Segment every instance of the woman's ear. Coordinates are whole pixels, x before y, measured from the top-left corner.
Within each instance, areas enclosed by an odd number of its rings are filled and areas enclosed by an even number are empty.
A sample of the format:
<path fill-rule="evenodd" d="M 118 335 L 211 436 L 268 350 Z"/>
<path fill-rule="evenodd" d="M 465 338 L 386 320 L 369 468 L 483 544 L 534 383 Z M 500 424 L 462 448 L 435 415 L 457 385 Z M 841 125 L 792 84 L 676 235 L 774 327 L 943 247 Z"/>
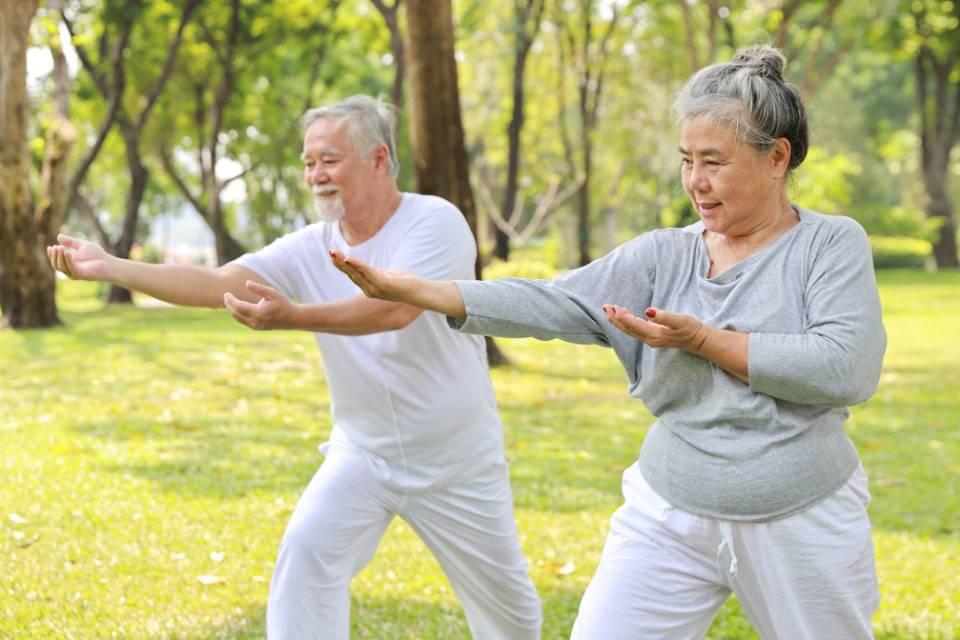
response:
<path fill-rule="evenodd" d="M 776 179 L 781 179 L 788 173 L 791 158 L 792 148 L 790 142 L 785 138 L 781 137 L 776 140 L 771 148 L 769 156 L 772 164 L 773 176 Z"/>

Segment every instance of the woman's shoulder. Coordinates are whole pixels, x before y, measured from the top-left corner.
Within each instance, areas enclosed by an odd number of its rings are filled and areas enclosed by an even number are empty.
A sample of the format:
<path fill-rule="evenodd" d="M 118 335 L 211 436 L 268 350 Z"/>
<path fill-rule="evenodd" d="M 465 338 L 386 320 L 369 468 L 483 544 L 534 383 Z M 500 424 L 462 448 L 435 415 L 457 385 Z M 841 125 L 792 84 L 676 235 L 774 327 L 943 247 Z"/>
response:
<path fill-rule="evenodd" d="M 694 250 L 699 245 L 703 232 L 702 223 L 698 222 L 684 227 L 669 227 L 657 228 L 639 235 L 633 241 L 645 246 L 673 254 Z"/>
<path fill-rule="evenodd" d="M 812 234 L 830 240 L 838 238 L 866 238 L 867 234 L 862 225 L 854 218 L 839 214 L 827 214 L 797 206 L 800 217 L 802 227 Z"/>

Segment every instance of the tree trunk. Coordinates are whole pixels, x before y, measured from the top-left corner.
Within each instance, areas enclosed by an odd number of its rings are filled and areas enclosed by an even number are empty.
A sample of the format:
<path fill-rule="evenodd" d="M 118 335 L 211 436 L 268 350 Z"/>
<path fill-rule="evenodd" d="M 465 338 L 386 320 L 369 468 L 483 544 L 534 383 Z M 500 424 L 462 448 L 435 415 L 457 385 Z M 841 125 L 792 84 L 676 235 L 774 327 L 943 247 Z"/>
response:
<path fill-rule="evenodd" d="M 585 126 L 583 138 L 583 163 L 582 167 L 584 180 L 584 184 L 577 195 L 577 228 L 578 262 L 579 266 L 583 266 L 591 262 L 590 247 L 590 191 L 589 186 L 591 181 L 592 161 L 591 137 Z"/>
<path fill-rule="evenodd" d="M 925 194 L 925 214 L 929 218 L 940 222 L 939 236 L 934 245 L 934 257 L 938 268 L 959 267 L 956 237 L 957 231 L 953 217 L 953 206 L 949 193 L 949 173 L 951 153 L 960 135 L 960 82 L 954 80 L 956 59 L 960 48 L 938 61 L 933 48 L 925 44 L 919 48 L 916 59 L 916 89 L 917 105 L 920 116 L 921 142 L 921 162 Z M 918 26 L 922 25 L 923 15 L 917 15 Z"/>
<path fill-rule="evenodd" d="M 513 80 L 513 102 L 511 118 L 507 128 L 508 142 L 508 164 L 503 203 L 501 209 L 501 217 L 505 220 L 511 220 L 517 199 L 520 155 L 520 137 L 524 122 L 524 77 L 526 53 L 529 49 L 524 47 L 518 34 L 518 50 L 514 61 Z M 508 235 L 499 228 L 495 228 L 495 244 L 494 255 L 501 260 L 505 261 L 509 260 L 510 244 Z M 517 30 L 524 28 L 524 24 L 520 23 L 521 16 L 518 16 Z"/>
<path fill-rule="evenodd" d="M 37 10 L 37 0 L 0 0 L 0 304 L 3 326 L 15 328 L 42 327 L 59 324 L 55 299 L 55 282 L 53 270 L 47 261 L 36 223 L 30 187 L 30 165 L 27 142 L 28 102 L 26 88 L 26 55 L 30 24 Z"/>
<path fill-rule="evenodd" d="M 54 64 L 52 76 L 54 83 L 54 116 L 47 137 L 42 171 L 40 200 L 36 212 L 37 225 L 40 231 L 42 244 L 46 245 L 53 244 L 64 219 L 70 192 L 68 166 L 69 152 L 76 137 L 76 131 L 69 119 L 69 97 L 71 86 L 68 64 L 60 43 L 59 31 L 52 35 L 49 47 Z M 61 0 L 48 0 L 48 7 L 55 12 L 60 10 Z"/>
<path fill-rule="evenodd" d="M 403 0 L 394 0 L 393 5 L 387 5 L 381 0 L 371 0 L 381 14 L 386 24 L 390 34 L 391 53 L 393 57 L 395 71 L 391 94 L 393 105 L 399 112 L 403 110 L 403 86 L 405 75 L 405 58 L 404 43 L 399 24 L 399 9 Z"/>
<path fill-rule="evenodd" d="M 131 181 L 130 190 L 127 196 L 121 234 L 113 246 L 113 254 L 120 258 L 128 259 L 136 236 L 140 208 L 149 178 L 149 173 L 142 161 L 139 148 L 141 129 L 137 128 L 124 117 L 120 122 L 120 128 L 125 144 L 128 169 Z M 132 295 L 130 291 L 116 285 L 110 285 L 107 303 L 116 304 L 132 304 Z"/>
<path fill-rule="evenodd" d="M 958 248 L 956 240 L 957 232 L 953 216 L 953 206 L 947 190 L 947 173 L 948 163 L 935 163 L 938 165 L 928 167 L 924 172 L 925 194 L 925 213 L 928 218 L 941 222 L 938 239 L 934 242 L 933 249 L 934 258 L 938 268 L 958 267 Z"/>
<path fill-rule="evenodd" d="M 407 34 L 408 71 L 410 84 L 409 118 L 418 192 L 442 196 L 457 205 L 465 217 L 475 237 L 477 221 L 475 204 L 469 178 L 460 105 L 454 46 L 451 0 L 407 0 Z M 488 356 L 491 366 L 503 363 L 506 359 L 489 337 L 487 343 Z M 478 246 L 475 270 L 478 280 L 483 274 Z"/>
<path fill-rule="evenodd" d="M 242 256 L 247 252 L 244 246 L 231 235 L 227 226 L 224 215 L 220 184 L 213 187 L 210 205 L 212 209 L 210 213 L 211 222 L 210 226 L 214 234 L 216 255 L 218 265 L 223 265 Z"/>

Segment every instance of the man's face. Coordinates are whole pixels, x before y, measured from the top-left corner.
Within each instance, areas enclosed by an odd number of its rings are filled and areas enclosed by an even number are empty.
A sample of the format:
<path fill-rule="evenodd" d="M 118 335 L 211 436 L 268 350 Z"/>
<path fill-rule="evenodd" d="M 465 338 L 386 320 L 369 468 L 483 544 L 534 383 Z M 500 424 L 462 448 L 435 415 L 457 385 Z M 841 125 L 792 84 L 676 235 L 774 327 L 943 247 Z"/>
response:
<path fill-rule="evenodd" d="M 350 143 L 347 135 L 348 123 L 339 124 L 335 119 L 321 119 L 310 125 L 305 134 L 302 158 L 304 162 L 304 179 L 313 196 L 314 211 L 319 220 L 332 222 L 340 219 L 357 208 L 363 194 L 362 186 L 374 177 L 372 162 L 363 160 Z"/>

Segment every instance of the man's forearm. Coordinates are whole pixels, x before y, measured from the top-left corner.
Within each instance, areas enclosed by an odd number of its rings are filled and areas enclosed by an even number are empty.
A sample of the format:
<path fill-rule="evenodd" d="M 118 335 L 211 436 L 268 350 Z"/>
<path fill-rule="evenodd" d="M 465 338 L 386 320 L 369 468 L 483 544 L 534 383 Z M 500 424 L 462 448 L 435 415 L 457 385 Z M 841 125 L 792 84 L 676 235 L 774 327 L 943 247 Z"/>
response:
<path fill-rule="evenodd" d="M 117 285 L 144 293 L 153 297 L 175 305 L 214 308 L 223 307 L 223 294 L 228 290 L 241 299 L 250 300 L 255 299 L 243 286 L 244 280 L 239 273 L 234 278 L 218 270 L 192 265 L 161 265 L 144 263 L 125 259 L 112 258 L 109 268 L 109 281 Z"/>
<path fill-rule="evenodd" d="M 361 296 L 333 302 L 292 305 L 289 317 L 274 328 L 293 329 L 350 336 L 365 335 L 404 328 L 420 315 L 420 309 L 401 303 L 372 299 Z"/>

